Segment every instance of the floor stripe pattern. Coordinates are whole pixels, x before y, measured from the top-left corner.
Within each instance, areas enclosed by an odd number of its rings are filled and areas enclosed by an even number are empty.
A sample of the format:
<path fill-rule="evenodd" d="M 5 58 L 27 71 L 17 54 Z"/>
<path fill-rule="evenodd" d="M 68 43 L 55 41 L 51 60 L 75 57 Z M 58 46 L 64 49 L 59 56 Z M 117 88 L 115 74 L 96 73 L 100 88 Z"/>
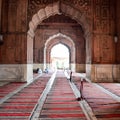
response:
<path fill-rule="evenodd" d="M 23 85 L 24 84 L 26 83 L 13 82 L 12 82 L 10 83 L 9 83 L 3 86 L 0 86 L 0 99 L 1 99 L 11 92 L 12 92 L 18 88 L 19 87 Z"/>
<path fill-rule="evenodd" d="M 114 94 L 115 94 L 120 97 L 120 84 L 116 83 L 112 84 L 114 83 L 99 83 L 99 85 L 100 85 L 106 89 L 110 91 Z"/>
<path fill-rule="evenodd" d="M 120 120 L 120 103 L 118 102 L 109 95 L 105 93 L 100 89 L 93 84 L 92 83 L 84 82 L 83 85 L 83 94 L 84 98 L 88 103 L 92 109 L 93 111 L 93 112 L 98 120 Z M 76 78 L 76 81 L 74 76 L 74 80 L 73 80 L 76 85 L 79 90 L 80 88 L 80 78 Z M 115 85 L 114 88 L 115 90 Z"/>
<path fill-rule="evenodd" d="M 38 101 L 39 98 L 47 83 L 50 78 L 50 75 L 45 75 L 48 77 L 41 77 L 37 80 L 32 83 L 28 86 L 24 88 L 24 89 L 13 96 L 2 104 L 0 106 L 0 119 L 3 120 L 28 120 L 28 119 L 31 114 L 31 113 L 35 106 Z"/>
<path fill-rule="evenodd" d="M 59 72 L 61 73 L 57 73 L 57 75 L 52 87 L 52 88 L 47 96 L 46 100 L 44 104 L 41 112 L 39 118 L 41 120 L 87 120 L 82 110 L 79 105 L 78 101 L 76 99 L 70 86 L 68 81 L 65 77 L 63 73 Z"/>

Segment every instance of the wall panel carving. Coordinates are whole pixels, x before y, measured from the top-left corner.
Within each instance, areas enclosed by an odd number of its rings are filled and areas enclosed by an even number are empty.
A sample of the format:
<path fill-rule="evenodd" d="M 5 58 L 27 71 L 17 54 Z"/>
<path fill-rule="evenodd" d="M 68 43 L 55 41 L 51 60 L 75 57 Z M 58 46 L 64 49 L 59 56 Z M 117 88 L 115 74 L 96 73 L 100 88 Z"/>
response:
<path fill-rule="evenodd" d="M 114 1 L 108 0 L 94 0 L 94 9 L 95 7 L 94 16 L 93 26 L 94 36 L 94 47 L 93 54 L 94 58 L 93 58 L 94 63 L 110 63 L 114 62 L 114 44 L 112 35 L 114 34 L 114 21 L 113 23 L 114 19 L 113 12 L 115 6 L 114 5 Z M 113 9 L 110 9 L 111 8 Z"/>
<path fill-rule="evenodd" d="M 102 36 L 101 39 L 101 62 L 106 63 L 110 63 L 114 62 L 113 56 L 114 58 L 113 53 L 113 42 L 111 41 L 113 41 L 109 35 L 105 35 L 107 36 Z"/>
<path fill-rule="evenodd" d="M 39 11 L 39 10 L 47 5 L 55 2 L 60 1 L 64 3 L 69 4 L 71 6 L 73 6 L 77 8 L 78 9 L 84 10 L 83 11 L 86 15 L 90 16 L 91 10 L 91 2 L 93 1 L 89 0 L 29 0 L 28 9 L 28 21 L 30 21 L 33 15 Z"/>
<path fill-rule="evenodd" d="M 26 20 L 27 16 L 27 4 L 26 0 L 17 0 L 17 14 L 16 19 L 17 17 L 16 24 L 16 31 L 19 32 L 26 32 L 27 30 L 27 18 Z"/>
<path fill-rule="evenodd" d="M 94 35 L 94 59 L 93 57 L 94 63 L 110 63 L 114 62 L 114 53 L 113 48 L 114 50 L 114 45 L 112 37 L 108 35 Z"/>
<path fill-rule="evenodd" d="M 111 1 L 107 0 L 102 1 L 104 0 L 95 0 L 94 3 L 95 12 L 94 13 L 94 29 L 93 27 L 94 31 L 95 32 L 100 33 L 109 34 L 110 30 L 109 32 L 110 27 L 109 29 L 110 19 L 110 7 L 109 2 Z"/>
<path fill-rule="evenodd" d="M 93 52 L 94 57 L 93 55 L 94 58 L 93 59 L 95 63 L 100 63 L 101 59 L 100 54 L 100 42 L 99 37 L 101 36 L 95 35 L 94 36 L 94 52 L 93 50 L 94 54 Z"/>
<path fill-rule="evenodd" d="M 10 32 L 14 32 L 16 29 L 16 22 L 17 8 L 17 1 L 13 0 L 11 0 L 9 1 L 8 14 L 8 20 L 9 18 L 8 27 L 8 31 Z"/>

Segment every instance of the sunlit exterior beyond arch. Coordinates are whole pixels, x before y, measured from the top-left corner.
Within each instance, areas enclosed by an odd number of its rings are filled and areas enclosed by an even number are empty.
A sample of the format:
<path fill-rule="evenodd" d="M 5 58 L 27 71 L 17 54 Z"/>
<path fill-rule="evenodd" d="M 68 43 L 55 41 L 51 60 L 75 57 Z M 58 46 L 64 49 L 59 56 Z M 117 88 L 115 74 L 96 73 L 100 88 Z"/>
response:
<path fill-rule="evenodd" d="M 54 70 L 58 69 L 62 69 L 66 70 L 64 69 L 69 69 L 69 55 L 70 57 L 69 49 L 64 45 L 60 43 L 54 46 L 53 47 L 51 50 L 50 56 L 52 57 L 50 57 L 51 61 L 51 69 L 56 69 Z"/>
<path fill-rule="evenodd" d="M 49 52 L 53 47 L 54 46 L 61 43 L 62 44 L 66 46 L 69 50 L 69 68 L 73 71 L 75 71 L 75 67 L 76 69 L 75 64 L 75 54 L 76 56 L 75 49 L 75 45 L 72 39 L 69 37 L 61 33 L 57 33 L 59 34 L 56 34 L 52 36 L 49 37 L 46 41 L 44 49 L 44 70 L 46 67 L 50 68 L 50 56 Z M 66 40 L 62 40 L 62 39 L 59 41 L 51 42 L 56 38 L 58 37 L 61 37 L 65 39 Z"/>

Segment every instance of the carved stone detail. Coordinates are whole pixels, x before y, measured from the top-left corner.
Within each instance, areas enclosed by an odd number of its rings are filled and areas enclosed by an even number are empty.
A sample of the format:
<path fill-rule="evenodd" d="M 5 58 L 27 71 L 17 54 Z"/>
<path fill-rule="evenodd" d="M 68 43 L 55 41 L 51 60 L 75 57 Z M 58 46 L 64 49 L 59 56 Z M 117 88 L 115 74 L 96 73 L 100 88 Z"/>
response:
<path fill-rule="evenodd" d="M 93 5 L 95 9 L 95 11 L 93 11 L 94 20 L 93 21 L 93 25 L 94 41 L 94 54 L 93 52 L 94 59 L 94 63 L 112 63 L 114 60 L 114 56 L 113 54 L 114 52 L 113 47 L 114 49 L 113 38 L 111 36 L 114 32 L 114 26 L 113 17 L 112 19 L 113 13 L 110 11 L 113 11 L 114 6 L 114 2 L 109 0 L 94 0 Z M 111 6 L 113 7 L 111 10 Z"/>
<path fill-rule="evenodd" d="M 93 60 L 94 58 L 94 63 L 112 63 L 114 61 L 113 46 L 113 41 L 111 36 L 107 35 L 102 35 L 101 37 L 101 34 L 97 34 L 99 35 L 94 35 L 94 56 Z"/>
<path fill-rule="evenodd" d="M 59 0 L 29 0 L 28 5 L 28 21 L 30 21 L 33 15 L 39 11 L 40 9 L 45 7 L 46 5 L 51 4 L 58 1 Z M 73 6 L 77 8 L 78 9 L 84 10 L 82 11 L 89 16 L 91 12 L 91 0 L 61 0 L 59 1 L 70 5 L 71 6 Z"/>
<path fill-rule="evenodd" d="M 108 35 L 104 35 L 103 37 L 102 35 L 100 42 L 101 40 L 101 62 L 104 63 L 112 63 L 113 61 L 113 51 L 112 53 L 113 49 L 112 51 L 113 47 L 113 46 L 112 42 L 113 44 L 111 37 Z"/>
<path fill-rule="evenodd" d="M 94 28 L 93 26 L 94 32 L 100 33 L 104 33 L 105 35 L 105 33 L 109 34 L 110 32 L 110 26 L 109 28 L 110 22 L 110 3 L 109 5 L 110 1 L 108 0 L 95 0 L 94 2 L 94 6 L 95 10 L 93 14 L 94 14 Z"/>

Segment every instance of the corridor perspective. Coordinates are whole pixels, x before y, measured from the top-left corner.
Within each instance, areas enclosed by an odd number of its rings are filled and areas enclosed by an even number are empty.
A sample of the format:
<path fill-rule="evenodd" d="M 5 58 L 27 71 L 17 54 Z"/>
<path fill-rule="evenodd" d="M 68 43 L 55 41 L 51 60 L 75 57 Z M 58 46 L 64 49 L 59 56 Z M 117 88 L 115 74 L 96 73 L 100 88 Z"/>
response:
<path fill-rule="evenodd" d="M 85 80 L 85 78 L 84 77 L 83 83 L 83 99 L 77 99 L 81 97 L 80 91 L 81 81 L 83 78 L 83 76 L 77 73 L 73 73 L 71 80 L 71 82 L 67 77 L 69 76 L 69 72 L 61 70 L 59 70 L 53 73 L 52 73 L 35 74 L 34 77 L 35 75 L 34 81 L 28 84 L 26 83 L 17 83 L 15 82 L 4 84 L 0 87 L 0 120 L 120 120 L 120 92 L 119 90 L 120 84 L 114 83 L 91 83 Z"/>
<path fill-rule="evenodd" d="M 0 120 L 120 120 L 120 0 L 0 0 Z"/>

